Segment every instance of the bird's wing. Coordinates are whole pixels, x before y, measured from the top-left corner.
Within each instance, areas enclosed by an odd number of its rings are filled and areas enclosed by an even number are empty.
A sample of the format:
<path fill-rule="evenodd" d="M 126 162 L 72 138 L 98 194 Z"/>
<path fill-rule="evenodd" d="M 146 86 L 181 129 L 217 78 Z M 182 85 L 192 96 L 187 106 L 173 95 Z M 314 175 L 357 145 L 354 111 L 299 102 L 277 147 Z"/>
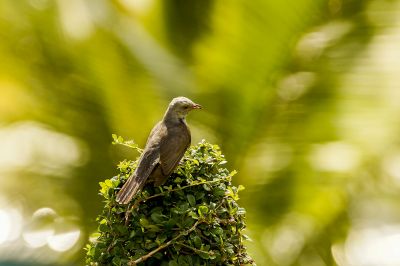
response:
<path fill-rule="evenodd" d="M 164 139 L 162 139 L 160 147 L 160 163 L 162 171 L 164 176 L 167 177 L 171 174 L 183 156 L 185 152 L 190 145 L 191 139 L 189 129 L 185 126 L 176 127 L 172 129 L 168 130 L 168 132 Z"/>
<path fill-rule="evenodd" d="M 136 195 L 136 193 L 142 189 L 153 170 L 160 160 L 160 138 L 161 140 L 165 130 L 162 124 L 158 123 L 153 129 L 147 141 L 146 146 L 144 150 L 139 159 L 138 166 L 133 174 L 129 178 L 118 193 L 117 196 L 117 202 L 124 204 L 129 203 L 132 198 Z"/>
<path fill-rule="evenodd" d="M 147 141 L 145 148 L 139 160 L 138 166 L 135 171 L 136 179 L 141 180 L 147 181 L 146 180 L 149 176 L 160 159 L 160 148 L 161 142 L 165 135 L 166 135 L 166 131 L 165 127 L 163 123 L 159 122 L 152 130 Z"/>
<path fill-rule="evenodd" d="M 159 163 L 159 149 L 151 149 L 149 150 L 145 150 L 139 160 L 139 164 L 137 168 L 133 174 L 129 178 L 118 193 L 116 198 L 117 202 L 124 204 L 129 203 L 134 196 L 142 189 L 145 184 L 147 179 L 153 170 L 155 166 Z"/>

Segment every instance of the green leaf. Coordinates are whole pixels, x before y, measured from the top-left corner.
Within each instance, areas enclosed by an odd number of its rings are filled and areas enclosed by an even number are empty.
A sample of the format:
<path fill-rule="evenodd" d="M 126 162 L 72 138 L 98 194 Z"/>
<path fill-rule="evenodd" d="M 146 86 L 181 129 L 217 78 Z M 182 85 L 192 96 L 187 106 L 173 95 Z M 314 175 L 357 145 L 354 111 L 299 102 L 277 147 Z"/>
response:
<path fill-rule="evenodd" d="M 224 196 L 225 194 L 225 190 L 220 188 L 215 188 L 213 191 L 213 195 L 217 197 Z"/>
<path fill-rule="evenodd" d="M 181 183 L 182 181 L 183 180 L 179 177 L 178 177 L 174 179 L 174 182 L 177 183 Z"/>
<path fill-rule="evenodd" d="M 189 203 L 193 208 L 196 204 L 196 200 L 195 198 L 192 194 L 188 194 L 187 197 Z"/>
<path fill-rule="evenodd" d="M 198 211 L 198 215 L 199 213 L 200 217 L 204 217 L 208 212 L 209 211 L 207 206 L 199 206 Z"/>
<path fill-rule="evenodd" d="M 191 211 L 187 214 L 194 219 L 198 219 L 199 217 L 195 212 Z"/>
<path fill-rule="evenodd" d="M 116 228 L 118 232 L 125 235 L 126 233 L 127 235 L 128 229 L 126 226 L 122 225 L 117 225 Z"/>
<path fill-rule="evenodd" d="M 190 227 L 195 223 L 195 219 L 194 219 L 191 217 L 186 217 L 182 223 L 182 224 L 185 228 Z"/>
<path fill-rule="evenodd" d="M 157 237 L 155 241 L 158 245 L 161 245 L 163 243 L 167 240 L 167 236 L 165 235 L 161 235 L 157 236 Z"/>
<path fill-rule="evenodd" d="M 113 185 L 111 180 L 110 179 L 106 179 L 105 181 L 105 185 L 108 187 L 112 187 L 112 185 Z"/>
<path fill-rule="evenodd" d="M 189 208 L 189 204 L 185 202 L 183 204 L 182 202 L 179 206 L 179 213 L 185 213 Z"/>
<path fill-rule="evenodd" d="M 178 258 L 178 265 L 181 266 L 192 266 L 193 264 L 191 256 L 186 256 L 180 255 Z"/>
<path fill-rule="evenodd" d="M 178 262 L 175 260 L 171 260 L 170 262 L 169 260 L 168 266 L 179 266 Z"/>
<path fill-rule="evenodd" d="M 147 225 L 145 228 L 152 232 L 157 232 L 161 231 L 160 227 L 159 227 L 155 225 Z"/>
<path fill-rule="evenodd" d="M 211 230 L 213 234 L 218 235 L 222 235 L 223 233 L 223 229 L 221 227 L 217 227 L 215 228 L 214 228 Z"/>
<path fill-rule="evenodd" d="M 199 200 L 203 199 L 205 195 L 206 194 L 202 191 L 198 191 L 200 192 L 196 192 L 195 195 L 196 199 Z"/>
<path fill-rule="evenodd" d="M 136 236 L 136 234 L 135 230 L 132 230 L 130 233 L 130 238 L 132 238 Z"/>
<path fill-rule="evenodd" d="M 140 226 L 141 224 L 144 228 L 145 227 L 149 225 L 149 221 L 145 218 L 140 218 L 139 222 L 140 220 Z"/>
<path fill-rule="evenodd" d="M 246 210 L 243 208 L 239 207 L 237 211 L 237 214 L 240 215 L 245 215 L 246 214 Z"/>
<path fill-rule="evenodd" d="M 120 257 L 114 257 L 112 260 L 112 264 L 118 266 L 122 265 L 121 264 L 121 260 Z"/>
<path fill-rule="evenodd" d="M 211 189 L 210 185 L 206 184 L 203 184 L 203 188 L 207 191 L 211 191 Z"/>
<path fill-rule="evenodd" d="M 166 216 L 159 213 L 152 213 L 151 215 L 151 219 L 156 223 L 161 223 L 165 220 Z"/>
<path fill-rule="evenodd" d="M 201 238 L 200 237 L 196 235 L 196 236 L 193 237 L 193 242 L 196 248 L 200 248 L 202 244 Z"/>
<path fill-rule="evenodd" d="M 210 254 L 208 252 L 204 251 L 196 251 L 196 252 L 200 257 L 204 259 L 208 259 L 210 258 Z"/>
<path fill-rule="evenodd" d="M 174 228 L 172 227 L 176 226 L 177 222 L 177 219 L 176 218 L 172 218 L 168 220 L 164 225 L 167 229 Z"/>

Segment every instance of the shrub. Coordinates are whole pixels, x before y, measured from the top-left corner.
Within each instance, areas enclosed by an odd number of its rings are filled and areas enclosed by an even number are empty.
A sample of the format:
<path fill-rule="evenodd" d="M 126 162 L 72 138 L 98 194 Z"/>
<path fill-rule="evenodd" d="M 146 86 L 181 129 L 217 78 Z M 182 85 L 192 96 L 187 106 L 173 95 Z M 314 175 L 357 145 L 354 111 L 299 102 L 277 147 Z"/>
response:
<path fill-rule="evenodd" d="M 119 172 L 117 176 L 100 183 L 100 194 L 105 200 L 105 205 L 102 214 L 97 218 L 98 226 L 98 232 L 94 236 L 95 240 L 86 246 L 87 253 L 86 262 L 90 265 L 158 265 L 178 266 L 205 265 L 232 265 L 255 264 L 247 253 L 243 242 L 247 237 L 243 233 L 245 226 L 245 210 L 237 205 L 238 193 L 244 186 L 235 187 L 231 183 L 232 176 L 237 172 L 230 172 L 224 167 L 226 161 L 218 146 L 202 141 L 197 145 L 189 148 L 179 165 L 162 187 L 154 187 L 150 184 L 146 185 L 143 189 L 132 201 L 130 205 L 120 205 L 115 200 L 115 194 L 137 166 L 137 161 L 122 161 L 118 166 Z M 114 143 L 121 144 L 138 149 L 132 142 L 124 142 L 122 138 L 114 136 Z"/>

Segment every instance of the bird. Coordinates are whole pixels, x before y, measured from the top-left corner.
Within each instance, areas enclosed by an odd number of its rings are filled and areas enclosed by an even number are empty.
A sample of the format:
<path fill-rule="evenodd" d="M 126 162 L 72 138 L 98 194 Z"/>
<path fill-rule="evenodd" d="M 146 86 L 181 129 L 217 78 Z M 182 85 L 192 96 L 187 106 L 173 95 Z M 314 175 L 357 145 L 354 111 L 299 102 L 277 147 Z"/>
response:
<path fill-rule="evenodd" d="M 116 201 L 121 204 L 128 204 L 132 199 L 144 186 L 147 183 L 153 182 L 155 186 L 161 186 L 173 172 L 191 143 L 191 134 L 188 126 L 186 122 L 186 117 L 191 110 L 198 109 L 202 109 L 201 105 L 195 103 L 190 99 L 181 96 L 172 99 L 164 115 L 162 120 L 157 123 L 151 131 L 146 143 L 145 147 L 138 161 L 137 167 L 125 183 L 117 194 Z"/>

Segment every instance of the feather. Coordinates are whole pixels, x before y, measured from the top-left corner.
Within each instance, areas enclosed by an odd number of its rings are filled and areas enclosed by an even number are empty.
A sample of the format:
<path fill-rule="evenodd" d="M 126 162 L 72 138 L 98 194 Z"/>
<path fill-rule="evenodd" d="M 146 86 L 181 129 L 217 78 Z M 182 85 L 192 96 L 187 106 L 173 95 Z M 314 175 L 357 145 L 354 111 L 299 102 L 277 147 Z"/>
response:
<path fill-rule="evenodd" d="M 156 124 L 150 134 L 143 152 L 138 161 L 138 166 L 133 174 L 130 176 L 117 195 L 117 202 L 124 204 L 129 203 L 132 199 L 143 187 L 148 182 L 154 182 L 154 186 L 162 185 L 175 169 L 191 142 L 191 135 L 185 121 L 185 117 L 190 110 L 202 108 L 199 105 L 194 103 L 190 100 L 184 97 L 179 97 L 172 100 L 164 116 L 163 120 Z"/>
<path fill-rule="evenodd" d="M 162 185 L 165 181 L 172 173 L 182 158 L 185 152 L 191 143 L 191 139 L 190 132 L 186 124 L 182 122 L 182 124 L 173 128 L 169 130 L 167 136 L 161 141 L 160 150 L 160 163 L 161 169 L 163 176 L 155 179 L 154 185 L 157 186 Z"/>

